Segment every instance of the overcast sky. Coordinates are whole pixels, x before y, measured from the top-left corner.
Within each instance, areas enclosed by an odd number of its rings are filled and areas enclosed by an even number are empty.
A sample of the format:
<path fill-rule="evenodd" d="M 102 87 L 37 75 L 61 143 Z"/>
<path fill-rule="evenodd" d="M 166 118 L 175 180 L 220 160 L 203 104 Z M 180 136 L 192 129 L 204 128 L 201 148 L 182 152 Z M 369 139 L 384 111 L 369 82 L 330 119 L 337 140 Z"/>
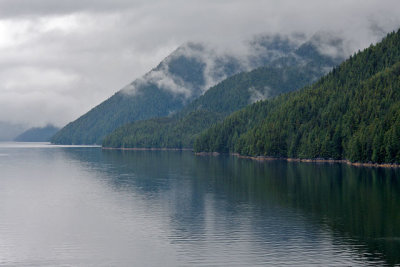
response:
<path fill-rule="evenodd" d="M 387 32 L 400 28 L 400 0 L 394 0 L 240 0 L 69 0 L 0 0 L 0 120 L 36 126 L 52 123 L 61 126 L 78 117 L 107 98 L 130 82 L 147 72 L 182 43 L 189 41 L 202 41 L 234 51 L 246 40 L 257 34 L 302 32 L 309 35 L 319 31 L 332 31 L 342 36 L 346 41 L 351 52 L 363 48 L 376 41 Z"/>

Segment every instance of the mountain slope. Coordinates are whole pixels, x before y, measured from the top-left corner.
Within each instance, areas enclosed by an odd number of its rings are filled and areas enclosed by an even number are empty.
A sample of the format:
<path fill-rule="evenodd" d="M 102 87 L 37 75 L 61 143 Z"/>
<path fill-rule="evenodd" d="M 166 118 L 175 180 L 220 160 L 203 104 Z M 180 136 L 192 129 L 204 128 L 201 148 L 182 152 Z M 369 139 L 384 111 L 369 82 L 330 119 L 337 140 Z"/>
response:
<path fill-rule="evenodd" d="M 276 36 L 259 36 L 247 45 L 240 54 L 226 51 L 222 52 L 208 45 L 202 44 L 189 43 L 180 47 L 164 60 L 155 68 L 141 78 L 136 80 L 90 111 L 61 129 L 52 139 L 52 143 L 63 144 L 84 144 L 101 143 L 104 137 L 118 127 L 127 123 L 150 118 L 170 115 L 175 113 L 181 109 L 188 103 L 200 96 L 212 86 L 228 77 L 240 72 L 249 70 L 274 63 L 278 65 L 293 64 L 302 64 L 305 55 L 297 55 L 295 52 L 304 41 L 305 37 L 293 37 L 274 35 Z M 314 46 L 323 47 L 330 43 L 329 38 L 318 38 L 318 33 L 308 41 Z M 330 62 L 330 57 L 324 57 Z"/>
<path fill-rule="evenodd" d="M 50 141 L 51 137 L 60 129 L 52 125 L 48 125 L 44 127 L 37 127 L 31 128 L 22 133 L 15 138 L 14 141 L 23 142 L 46 142 Z"/>
<path fill-rule="evenodd" d="M 267 64 L 284 53 L 278 49 L 285 46 L 285 51 L 295 47 L 288 38 L 275 39 L 266 39 L 261 43 L 250 44 L 258 49 L 249 48 L 253 51 L 250 55 L 241 55 L 219 54 L 214 50 L 206 45 L 191 43 L 183 45 L 166 58 L 155 68 L 141 78 L 136 80 L 116 93 L 111 97 L 76 120 L 68 124 L 52 138 L 52 142 L 58 144 L 87 144 L 100 143 L 105 135 L 111 132 L 117 127 L 129 122 L 155 117 L 166 116 L 180 110 L 185 105 L 202 94 L 211 86 L 236 73 Z M 277 45 L 277 41 L 283 44 L 281 46 Z M 259 59 L 253 61 L 253 57 Z"/>
<path fill-rule="evenodd" d="M 261 100 L 304 87 L 314 81 L 325 73 L 326 69 L 335 65 L 336 60 L 319 54 L 315 46 L 306 45 L 306 50 L 302 44 L 294 53 L 278 59 L 279 64 L 274 61 L 270 63 L 271 67 L 261 67 L 249 72 L 240 73 L 226 79 L 210 89 L 203 95 L 193 101 L 172 117 L 135 122 L 118 128 L 104 139 L 103 146 L 108 147 L 175 148 L 191 148 L 195 139 L 201 132 L 231 113 L 252 103 Z M 312 55 L 311 59 L 303 55 L 304 51 Z"/>
<path fill-rule="evenodd" d="M 300 91 L 282 95 L 274 99 L 255 104 L 231 115 L 221 123 L 203 133 L 195 142 L 195 151 L 237 152 L 244 155 L 283 157 L 348 159 L 352 161 L 372 162 L 400 162 L 400 30 L 390 34 L 378 44 L 370 47 L 351 57 L 313 85 Z"/>

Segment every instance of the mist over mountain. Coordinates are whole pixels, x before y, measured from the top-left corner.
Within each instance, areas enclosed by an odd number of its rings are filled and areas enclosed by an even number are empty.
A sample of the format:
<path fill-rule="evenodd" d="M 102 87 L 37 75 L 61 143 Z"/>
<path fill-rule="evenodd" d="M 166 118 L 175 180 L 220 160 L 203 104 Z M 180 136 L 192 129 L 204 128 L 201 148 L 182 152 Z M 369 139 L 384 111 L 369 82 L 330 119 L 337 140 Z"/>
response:
<path fill-rule="evenodd" d="M 118 128 L 104 139 L 103 147 L 144 148 L 191 148 L 195 139 L 199 134 L 231 113 L 252 103 L 299 89 L 315 81 L 334 66 L 340 63 L 341 59 L 324 55 L 319 52 L 317 46 L 311 41 L 305 43 L 296 48 L 293 52 L 289 49 L 288 42 L 282 42 L 278 35 L 270 39 L 279 41 L 268 42 L 282 47 L 282 51 L 291 51 L 286 54 L 281 54 L 277 57 L 274 53 L 268 58 L 276 58 L 266 66 L 260 67 L 248 72 L 242 72 L 226 79 L 211 88 L 205 93 L 187 105 L 180 111 L 170 117 L 158 118 L 134 122 Z"/>
<path fill-rule="evenodd" d="M 316 72 L 313 67 L 307 66 L 279 67 L 261 67 L 249 72 L 243 72 L 232 76 L 211 88 L 204 94 L 186 106 L 180 111 L 172 116 L 138 121 L 124 125 L 118 128 L 105 138 L 103 142 L 103 147 L 136 148 L 192 148 L 194 140 L 199 134 L 231 113 L 252 103 L 284 93 L 299 89 L 315 81 L 315 78 L 321 76 L 324 72 Z"/>
<path fill-rule="evenodd" d="M 250 42 L 246 43 L 242 49 L 242 54 L 232 53 L 215 49 L 206 44 L 196 43 L 187 43 L 181 46 L 165 59 L 155 68 L 143 76 L 126 86 L 111 97 L 59 131 L 52 139 L 52 143 L 63 144 L 99 144 L 105 136 L 121 125 L 134 121 L 174 114 L 206 91 L 212 86 L 226 78 L 236 73 L 271 64 L 278 67 L 293 64 L 305 64 L 309 61 L 307 53 L 297 53 L 303 46 L 306 52 L 309 45 L 320 51 L 319 54 L 323 54 L 323 50 L 319 50 L 326 45 L 324 37 L 317 40 L 314 35 L 308 42 L 302 42 L 305 37 L 301 35 L 287 36 L 274 35 L 272 36 L 258 36 Z M 316 68 L 329 68 L 333 66 L 321 61 L 316 64 Z M 341 49 L 342 44 L 338 42 L 337 49 Z M 327 60 L 332 57 L 328 55 Z"/>
<path fill-rule="evenodd" d="M 196 141 L 194 147 L 196 151 L 219 152 L 236 152 L 243 155 L 260 156 L 306 158 L 346 159 L 354 162 L 399 163 L 400 158 L 400 31 L 390 33 L 381 42 L 353 55 L 317 82 L 299 91 L 285 94 L 271 100 L 256 103 L 230 115 L 223 122 L 212 127 L 203 133 Z"/>

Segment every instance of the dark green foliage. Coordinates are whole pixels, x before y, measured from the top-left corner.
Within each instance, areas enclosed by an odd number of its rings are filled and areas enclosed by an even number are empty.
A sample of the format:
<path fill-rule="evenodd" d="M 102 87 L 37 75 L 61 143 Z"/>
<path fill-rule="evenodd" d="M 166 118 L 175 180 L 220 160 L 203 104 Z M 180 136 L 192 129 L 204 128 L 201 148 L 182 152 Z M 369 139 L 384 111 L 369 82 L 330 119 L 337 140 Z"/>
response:
<path fill-rule="evenodd" d="M 189 148 L 193 146 L 194 139 L 203 131 L 218 122 L 231 113 L 246 106 L 255 100 L 256 96 L 265 98 L 298 89 L 312 82 L 315 77 L 321 76 L 322 72 L 308 66 L 296 66 L 283 68 L 269 67 L 262 67 L 252 71 L 238 74 L 231 77 L 211 88 L 203 95 L 188 105 L 180 112 L 169 118 L 162 118 L 136 122 L 121 127 L 105 138 L 102 146 L 109 147 L 138 147 Z"/>
<path fill-rule="evenodd" d="M 352 161 L 369 162 L 400 162 L 400 31 L 390 34 L 380 43 L 365 50 L 351 57 L 346 61 L 312 86 L 305 88 L 300 91 L 279 96 L 274 99 L 255 104 L 230 116 L 224 121 L 208 130 L 197 139 L 194 147 L 196 151 L 209 151 L 236 152 L 246 155 L 258 155 L 280 157 L 321 158 L 348 159 Z"/>
<path fill-rule="evenodd" d="M 258 102 L 252 105 L 251 105 L 244 109 L 234 113 L 228 117 L 221 123 L 207 130 L 205 133 L 201 134 L 194 144 L 195 151 L 199 152 L 203 151 L 208 152 L 212 152 L 216 151 L 221 152 L 232 152 L 236 151 L 235 147 L 238 145 L 239 137 L 249 129 L 250 129 L 262 121 L 267 113 L 270 106 L 263 103 L 265 102 Z"/>
<path fill-rule="evenodd" d="M 27 130 L 21 134 L 16 137 L 14 141 L 23 142 L 46 142 L 50 141 L 50 138 L 60 129 L 52 125 L 48 125 L 44 127 L 39 127 L 31 128 Z"/>
<path fill-rule="evenodd" d="M 217 113 L 202 110 L 190 113 L 182 119 L 172 118 L 167 117 L 151 119 L 128 124 L 119 128 L 110 135 L 106 137 L 103 142 L 103 146 L 108 147 L 123 147 L 127 148 L 131 147 L 140 148 L 191 148 L 194 139 L 201 130 L 206 128 L 211 124 L 221 120 L 221 115 Z"/>
<path fill-rule="evenodd" d="M 181 116 L 197 110 L 206 110 L 216 112 L 227 115 L 252 103 L 267 98 L 298 89 L 314 81 L 318 77 L 324 74 L 320 69 L 316 69 L 308 65 L 304 66 L 298 66 L 278 67 L 261 67 L 249 72 L 244 72 L 233 76 L 227 79 L 215 86 L 211 88 L 202 96 L 196 99 L 185 107 L 178 115 Z"/>

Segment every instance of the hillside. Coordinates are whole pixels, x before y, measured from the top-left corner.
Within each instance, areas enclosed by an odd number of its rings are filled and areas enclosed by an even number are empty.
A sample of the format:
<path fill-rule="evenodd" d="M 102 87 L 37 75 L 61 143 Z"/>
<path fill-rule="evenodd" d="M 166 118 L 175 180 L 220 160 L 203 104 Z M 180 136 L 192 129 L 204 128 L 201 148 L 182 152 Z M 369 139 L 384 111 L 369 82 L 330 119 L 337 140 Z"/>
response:
<path fill-rule="evenodd" d="M 119 91 L 111 97 L 62 129 L 51 139 L 54 144 L 100 144 L 105 136 L 121 125 L 131 122 L 156 117 L 166 116 L 182 109 L 185 105 L 201 95 L 210 87 L 228 77 L 245 70 L 254 68 L 268 64 L 272 61 L 292 51 L 296 48 L 288 38 L 267 36 L 250 43 L 248 49 L 251 53 L 243 55 L 238 55 L 226 53 L 221 54 L 204 44 L 188 43 L 180 47 L 167 57 L 155 68 Z"/>
<path fill-rule="evenodd" d="M 48 125 L 44 127 L 37 127 L 31 128 L 25 131 L 19 135 L 14 139 L 14 141 L 23 142 L 46 142 L 50 141 L 51 137 L 60 129 L 52 125 Z"/>
<path fill-rule="evenodd" d="M 368 162 L 387 163 L 400 162 L 400 30 L 389 34 L 382 42 L 372 46 L 352 56 L 338 67 L 314 84 L 299 91 L 283 95 L 273 99 L 257 103 L 233 114 L 227 118 L 221 123 L 209 129 L 196 140 L 194 147 L 195 151 L 237 152 L 244 155 L 282 157 L 347 159 L 354 162 Z"/>
<path fill-rule="evenodd" d="M 237 74 L 223 81 L 211 88 L 203 95 L 189 104 L 174 116 L 135 122 L 121 127 L 106 137 L 103 142 L 103 146 L 107 147 L 174 148 L 191 148 L 196 137 L 203 131 L 233 112 L 257 101 L 276 96 L 280 94 L 299 89 L 321 77 L 325 72 L 336 64 L 339 59 L 333 59 L 320 54 L 315 46 L 305 43 L 288 56 L 278 59 L 279 64 L 275 61 L 271 62 L 271 66 L 258 68 L 252 71 Z"/>
<path fill-rule="evenodd" d="M 166 58 L 155 68 L 116 93 L 111 97 L 62 129 L 52 138 L 52 142 L 58 144 L 86 144 L 101 143 L 104 137 L 120 126 L 135 121 L 171 115 L 181 110 L 184 106 L 203 94 L 211 87 L 228 77 L 240 72 L 247 71 L 263 66 L 285 66 L 306 64 L 309 60 L 310 55 L 314 56 L 317 54 L 309 52 L 328 46 L 334 50 L 340 50 L 343 44 L 332 37 L 320 33 L 313 36 L 307 41 L 303 38 L 277 35 L 269 36 L 259 36 L 247 44 L 245 49 L 240 52 L 218 51 L 210 46 L 204 44 L 188 43 L 180 47 Z M 339 59 L 317 53 L 318 60 L 314 60 L 316 69 L 332 68 L 331 62 Z"/>

